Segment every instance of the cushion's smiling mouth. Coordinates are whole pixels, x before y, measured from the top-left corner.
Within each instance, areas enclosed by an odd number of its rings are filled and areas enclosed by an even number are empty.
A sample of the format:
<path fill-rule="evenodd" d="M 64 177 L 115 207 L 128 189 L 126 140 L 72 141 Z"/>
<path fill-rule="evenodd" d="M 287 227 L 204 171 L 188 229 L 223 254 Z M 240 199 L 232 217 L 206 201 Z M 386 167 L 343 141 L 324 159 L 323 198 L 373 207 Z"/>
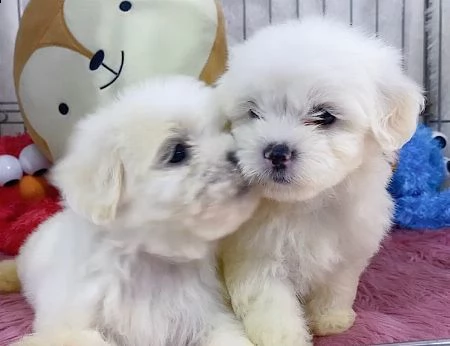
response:
<path fill-rule="evenodd" d="M 124 64 L 124 51 L 121 51 L 121 62 L 118 71 L 116 71 L 104 63 L 105 54 L 103 50 L 98 50 L 93 56 L 90 61 L 89 68 L 92 72 L 96 70 L 101 66 L 108 70 L 109 71 L 114 75 L 114 77 L 111 81 L 104 85 L 100 87 L 100 91 L 108 87 L 114 83 L 119 77 L 122 71 Z"/>

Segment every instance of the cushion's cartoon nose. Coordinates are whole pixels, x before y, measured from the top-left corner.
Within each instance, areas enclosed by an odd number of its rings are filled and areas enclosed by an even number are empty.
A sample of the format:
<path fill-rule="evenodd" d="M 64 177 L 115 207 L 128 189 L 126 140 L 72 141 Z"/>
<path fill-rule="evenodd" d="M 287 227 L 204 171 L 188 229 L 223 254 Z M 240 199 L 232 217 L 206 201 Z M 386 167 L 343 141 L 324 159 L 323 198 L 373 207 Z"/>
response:
<path fill-rule="evenodd" d="M 94 71 L 98 69 L 103 63 L 105 56 L 104 51 L 102 50 L 98 50 L 93 56 L 91 60 L 90 59 L 89 69 L 92 71 Z"/>

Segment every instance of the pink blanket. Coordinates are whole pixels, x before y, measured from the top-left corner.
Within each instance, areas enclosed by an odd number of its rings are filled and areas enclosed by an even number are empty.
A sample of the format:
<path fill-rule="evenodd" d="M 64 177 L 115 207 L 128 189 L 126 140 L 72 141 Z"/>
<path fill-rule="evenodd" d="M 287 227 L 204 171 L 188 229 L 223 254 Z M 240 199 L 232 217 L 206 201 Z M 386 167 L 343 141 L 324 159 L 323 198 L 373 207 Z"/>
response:
<path fill-rule="evenodd" d="M 370 345 L 381 343 L 444 338 L 450 338 L 450 230 L 436 232 L 397 232 L 385 241 L 380 252 L 375 258 L 362 278 L 355 306 L 358 315 L 355 325 L 348 331 L 340 335 L 320 338 L 316 338 L 316 346 L 337 346 Z M 31 310 L 19 294 L 0 296 L 0 346 L 6 346 L 25 333 L 29 332 L 33 316 Z"/>

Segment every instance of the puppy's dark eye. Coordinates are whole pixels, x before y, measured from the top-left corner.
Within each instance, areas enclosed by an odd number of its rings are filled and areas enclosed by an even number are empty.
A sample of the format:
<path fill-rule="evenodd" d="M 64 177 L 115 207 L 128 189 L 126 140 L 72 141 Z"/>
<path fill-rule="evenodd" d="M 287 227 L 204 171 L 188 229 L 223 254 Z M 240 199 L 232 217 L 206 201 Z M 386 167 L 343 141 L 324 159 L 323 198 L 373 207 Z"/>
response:
<path fill-rule="evenodd" d="M 187 145 L 183 143 L 180 143 L 176 144 L 173 150 L 172 155 L 169 161 L 167 161 L 171 164 L 176 164 L 184 162 L 188 157 L 188 151 L 189 149 Z"/>
<path fill-rule="evenodd" d="M 248 113 L 249 117 L 252 119 L 259 119 L 261 118 L 259 114 L 258 113 L 251 109 L 250 109 Z"/>
<path fill-rule="evenodd" d="M 308 123 L 310 123 L 321 126 L 328 126 L 334 123 L 337 119 L 335 116 L 328 111 L 324 109 L 319 109 L 314 116 L 314 118 Z"/>

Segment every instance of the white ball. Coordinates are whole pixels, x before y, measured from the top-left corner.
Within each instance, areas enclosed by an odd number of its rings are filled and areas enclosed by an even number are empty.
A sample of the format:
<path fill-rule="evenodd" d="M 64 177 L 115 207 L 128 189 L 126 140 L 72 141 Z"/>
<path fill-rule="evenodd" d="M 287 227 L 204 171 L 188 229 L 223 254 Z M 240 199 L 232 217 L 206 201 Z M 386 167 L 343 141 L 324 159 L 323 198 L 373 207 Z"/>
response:
<path fill-rule="evenodd" d="M 0 155 L 0 186 L 4 186 L 4 185 L 21 179 L 23 175 L 22 167 L 19 161 L 16 157 L 9 155 Z"/>
<path fill-rule="evenodd" d="M 19 160 L 24 172 L 29 175 L 33 175 L 40 171 L 46 170 L 50 167 L 50 163 L 43 155 L 35 144 L 30 144 L 22 150 L 19 156 Z"/>

